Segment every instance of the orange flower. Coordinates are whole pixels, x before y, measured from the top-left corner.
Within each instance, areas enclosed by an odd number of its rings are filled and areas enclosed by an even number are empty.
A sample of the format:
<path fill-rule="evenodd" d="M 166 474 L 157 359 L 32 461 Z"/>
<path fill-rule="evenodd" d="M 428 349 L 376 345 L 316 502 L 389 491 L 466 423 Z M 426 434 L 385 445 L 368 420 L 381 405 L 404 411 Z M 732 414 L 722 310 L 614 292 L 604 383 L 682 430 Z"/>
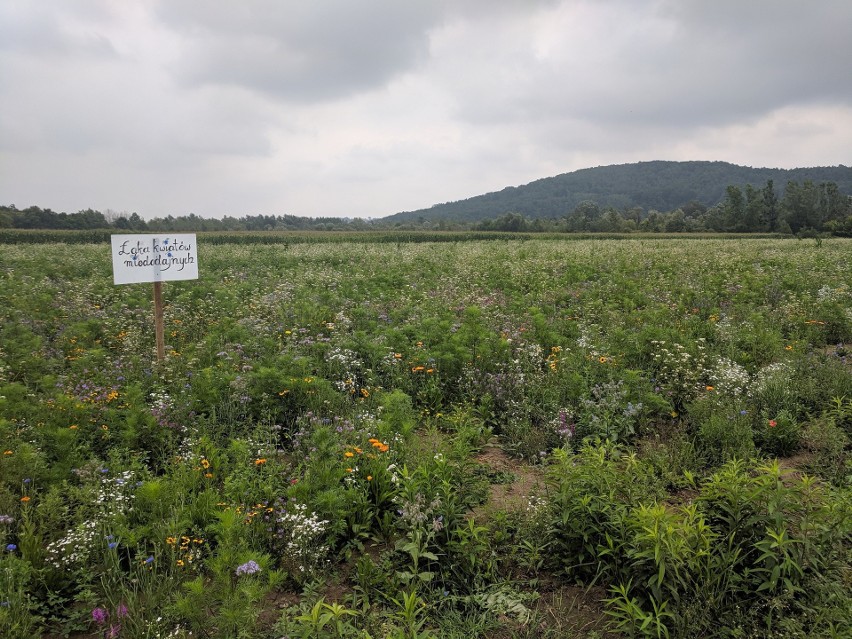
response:
<path fill-rule="evenodd" d="M 706 388 L 707 391 L 712 391 L 714 390 L 714 386 L 710 385 L 707 385 Z"/>
<path fill-rule="evenodd" d="M 213 478 L 213 474 L 208 472 L 209 473 L 205 473 L 204 477 L 210 479 L 208 478 Z"/>
<path fill-rule="evenodd" d="M 367 476 L 367 481 L 372 481 L 373 477 L 370 475 Z"/>
<path fill-rule="evenodd" d="M 31 499 L 29 496 L 25 496 L 20 499 L 21 502 L 26 503 L 30 501 Z"/>
<path fill-rule="evenodd" d="M 268 461 L 264 458 L 260 458 L 255 460 L 255 465 L 258 466 L 265 464 Z"/>
<path fill-rule="evenodd" d="M 77 424 L 73 424 L 68 427 L 68 428 L 72 430 L 74 430 L 78 429 L 78 425 Z"/>
<path fill-rule="evenodd" d="M 346 451 L 344 454 L 344 457 L 349 458 L 353 457 L 354 455 L 354 453 L 350 451 Z"/>
<path fill-rule="evenodd" d="M 11 450 L 5 450 L 3 454 L 7 456 L 13 454 L 13 451 Z"/>

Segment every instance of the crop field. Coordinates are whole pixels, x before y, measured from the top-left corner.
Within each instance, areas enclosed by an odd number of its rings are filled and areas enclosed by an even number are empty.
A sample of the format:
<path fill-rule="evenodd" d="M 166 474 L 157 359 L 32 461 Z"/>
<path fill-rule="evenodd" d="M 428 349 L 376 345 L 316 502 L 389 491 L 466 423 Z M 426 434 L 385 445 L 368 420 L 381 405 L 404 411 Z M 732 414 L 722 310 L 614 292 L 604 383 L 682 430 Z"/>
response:
<path fill-rule="evenodd" d="M 156 362 L 151 284 L 114 285 L 107 244 L 0 244 L 0 636 L 4 638 L 160 638 L 701 637 L 849 637 L 852 620 L 852 239 L 555 239 L 375 243 L 207 244 L 199 235 L 199 280 L 164 283 L 166 358 Z"/>

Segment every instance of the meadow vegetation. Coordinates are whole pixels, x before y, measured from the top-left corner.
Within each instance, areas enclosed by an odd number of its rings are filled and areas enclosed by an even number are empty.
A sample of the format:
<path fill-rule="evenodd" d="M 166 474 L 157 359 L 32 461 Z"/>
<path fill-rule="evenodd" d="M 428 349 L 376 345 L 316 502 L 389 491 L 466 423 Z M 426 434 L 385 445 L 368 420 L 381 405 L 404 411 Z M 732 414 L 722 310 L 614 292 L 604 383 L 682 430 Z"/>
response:
<path fill-rule="evenodd" d="M 204 243 L 199 248 L 200 280 L 165 284 L 167 359 L 155 362 L 150 285 L 113 286 L 108 247 L 97 244 L 5 244 L 0 249 L 0 633 L 4 637 L 214 638 L 519 637 L 844 637 L 852 625 L 852 358 L 852 239 L 580 239 L 262 244 Z"/>

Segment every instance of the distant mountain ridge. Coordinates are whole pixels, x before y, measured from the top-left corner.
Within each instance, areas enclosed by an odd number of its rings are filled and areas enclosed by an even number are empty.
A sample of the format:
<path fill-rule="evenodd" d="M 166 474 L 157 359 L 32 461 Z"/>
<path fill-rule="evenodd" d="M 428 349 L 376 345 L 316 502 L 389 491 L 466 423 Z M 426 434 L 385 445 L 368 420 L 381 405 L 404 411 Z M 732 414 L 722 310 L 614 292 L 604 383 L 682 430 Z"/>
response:
<path fill-rule="evenodd" d="M 588 200 L 596 202 L 602 208 L 613 207 L 619 210 L 636 207 L 648 210 L 671 211 L 696 200 L 709 208 L 724 199 L 726 187 L 730 185 L 763 187 L 768 180 L 773 180 L 776 191 L 781 194 L 788 181 L 835 182 L 841 193 L 852 195 L 852 167 L 843 166 L 784 169 L 746 167 L 719 161 L 648 161 L 636 163 L 588 168 L 534 181 L 528 184 L 461 200 L 434 205 L 430 208 L 399 213 L 383 218 L 382 222 L 406 222 L 420 219 L 471 222 L 493 218 L 511 212 L 531 218 L 557 218 L 568 214 L 581 202 Z"/>

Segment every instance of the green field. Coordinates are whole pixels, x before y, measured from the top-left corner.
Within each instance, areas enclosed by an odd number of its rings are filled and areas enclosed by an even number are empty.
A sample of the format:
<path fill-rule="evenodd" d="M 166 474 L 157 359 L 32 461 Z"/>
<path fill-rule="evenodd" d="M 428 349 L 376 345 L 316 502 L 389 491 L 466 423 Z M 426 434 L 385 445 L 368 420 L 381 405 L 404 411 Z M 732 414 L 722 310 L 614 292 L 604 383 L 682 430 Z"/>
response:
<path fill-rule="evenodd" d="M 0 243 L 0 637 L 258 637 L 847 637 L 852 623 L 852 346 L 852 239 L 496 239 L 425 242 L 384 234 L 369 241 L 236 243 L 199 237 L 199 280 L 165 283 L 166 360 L 156 362 L 150 284 L 114 286 L 108 244 Z"/>

